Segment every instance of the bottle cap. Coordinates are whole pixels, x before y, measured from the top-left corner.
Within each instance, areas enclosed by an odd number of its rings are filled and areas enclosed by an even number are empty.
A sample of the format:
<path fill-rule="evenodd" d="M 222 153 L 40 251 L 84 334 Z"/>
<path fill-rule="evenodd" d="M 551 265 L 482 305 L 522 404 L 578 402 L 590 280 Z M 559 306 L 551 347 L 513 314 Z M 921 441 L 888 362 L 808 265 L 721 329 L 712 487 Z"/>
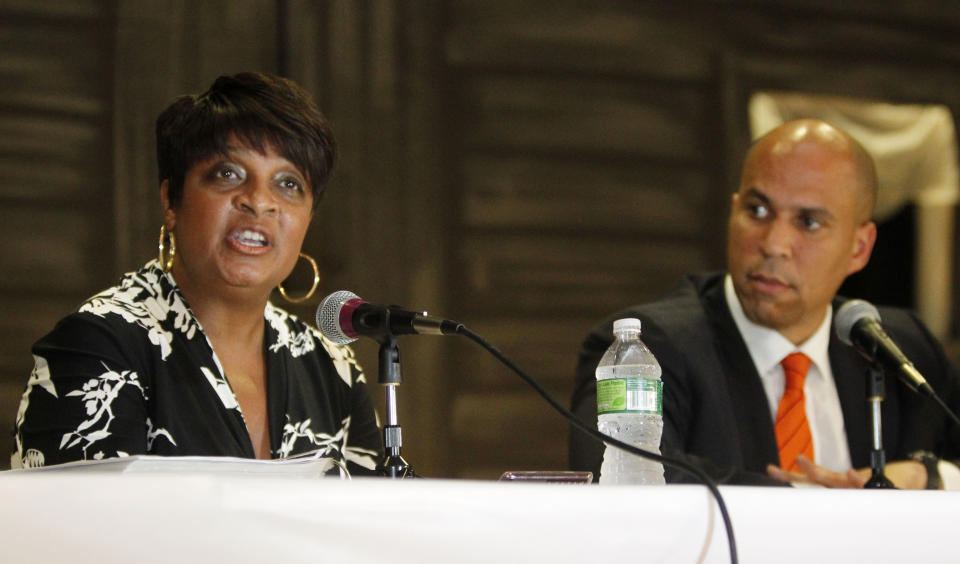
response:
<path fill-rule="evenodd" d="M 641 332 L 641 321 L 636 318 L 624 318 L 613 321 L 613 333 L 618 333 L 626 330 Z"/>

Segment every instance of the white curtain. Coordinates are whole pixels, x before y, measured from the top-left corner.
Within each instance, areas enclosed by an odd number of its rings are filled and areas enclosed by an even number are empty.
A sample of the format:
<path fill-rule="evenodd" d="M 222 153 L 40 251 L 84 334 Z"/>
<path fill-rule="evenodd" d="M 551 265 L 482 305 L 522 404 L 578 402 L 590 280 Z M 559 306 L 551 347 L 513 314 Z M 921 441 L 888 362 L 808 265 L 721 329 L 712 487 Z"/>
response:
<path fill-rule="evenodd" d="M 750 134 L 755 138 L 787 121 L 806 117 L 823 119 L 847 131 L 870 152 L 876 163 L 879 182 L 879 189 L 874 218 L 879 221 L 888 218 L 909 202 L 916 203 L 917 217 L 915 280 L 916 284 L 915 302 L 919 314 L 938 337 L 945 337 L 950 325 L 954 229 L 954 207 L 960 197 L 960 176 L 957 163 L 957 144 L 953 119 L 949 109 L 940 105 L 893 104 L 864 100 L 786 92 L 759 92 L 752 96 L 749 104 Z"/>

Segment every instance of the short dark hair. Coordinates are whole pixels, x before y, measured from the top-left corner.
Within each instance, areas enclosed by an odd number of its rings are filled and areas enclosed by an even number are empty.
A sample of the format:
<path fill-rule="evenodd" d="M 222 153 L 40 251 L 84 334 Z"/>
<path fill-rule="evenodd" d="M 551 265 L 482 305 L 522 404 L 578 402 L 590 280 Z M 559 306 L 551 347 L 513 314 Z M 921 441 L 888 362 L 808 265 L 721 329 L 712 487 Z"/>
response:
<path fill-rule="evenodd" d="M 207 91 L 201 94 L 180 96 L 159 115 L 156 123 L 157 157 L 160 183 L 168 179 L 168 199 L 171 206 L 178 206 L 181 200 L 186 172 L 194 164 L 217 154 L 228 155 L 228 139 L 233 136 L 257 151 L 265 152 L 267 144 L 306 174 L 313 193 L 313 206 L 317 205 L 333 170 L 336 154 L 336 144 L 326 119 L 303 88 L 286 78 L 261 73 L 246 72 L 230 76 L 219 76 Z"/>

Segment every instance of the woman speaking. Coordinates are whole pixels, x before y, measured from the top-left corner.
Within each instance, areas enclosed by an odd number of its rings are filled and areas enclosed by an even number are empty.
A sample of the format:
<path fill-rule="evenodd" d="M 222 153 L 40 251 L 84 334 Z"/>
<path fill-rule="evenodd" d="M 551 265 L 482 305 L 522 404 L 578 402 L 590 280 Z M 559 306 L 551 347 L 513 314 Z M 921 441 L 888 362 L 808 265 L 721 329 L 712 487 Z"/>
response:
<path fill-rule="evenodd" d="M 319 281 L 314 260 L 301 253 L 302 243 L 335 161 L 335 143 L 324 118 L 305 91 L 287 79 L 252 72 L 218 78 L 205 94 L 177 98 L 157 119 L 157 155 L 164 220 L 160 228 L 159 257 L 87 301 L 32 347 L 35 363 L 16 417 L 16 447 L 12 467 L 31 467 L 138 454 L 228 456 L 269 459 L 314 452 L 346 461 L 351 472 L 372 471 L 380 457 L 380 434 L 363 375 L 351 349 L 331 343 L 315 330 L 268 301 L 273 288 L 279 288 L 299 260 L 309 261 L 315 272 L 313 294 Z"/>

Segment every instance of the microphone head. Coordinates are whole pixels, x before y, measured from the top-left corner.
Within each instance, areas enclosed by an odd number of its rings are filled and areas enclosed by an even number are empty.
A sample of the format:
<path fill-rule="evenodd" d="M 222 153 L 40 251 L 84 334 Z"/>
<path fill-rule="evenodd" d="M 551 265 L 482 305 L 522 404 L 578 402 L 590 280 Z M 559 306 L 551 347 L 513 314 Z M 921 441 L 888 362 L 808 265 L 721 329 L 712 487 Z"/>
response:
<path fill-rule="evenodd" d="M 860 321 L 864 319 L 872 319 L 879 323 L 881 319 L 877 308 L 868 302 L 860 299 L 853 299 L 845 302 L 835 314 L 835 322 L 836 334 L 840 341 L 849 346 L 853 345 L 851 337 L 851 333 L 855 325 Z"/>
<path fill-rule="evenodd" d="M 340 323 L 341 311 L 345 303 L 352 300 L 360 300 L 359 296 L 347 290 L 341 290 L 328 295 L 319 306 L 316 313 L 316 324 L 318 328 L 325 337 L 335 343 L 341 345 L 348 344 L 358 339 L 344 333 Z"/>

